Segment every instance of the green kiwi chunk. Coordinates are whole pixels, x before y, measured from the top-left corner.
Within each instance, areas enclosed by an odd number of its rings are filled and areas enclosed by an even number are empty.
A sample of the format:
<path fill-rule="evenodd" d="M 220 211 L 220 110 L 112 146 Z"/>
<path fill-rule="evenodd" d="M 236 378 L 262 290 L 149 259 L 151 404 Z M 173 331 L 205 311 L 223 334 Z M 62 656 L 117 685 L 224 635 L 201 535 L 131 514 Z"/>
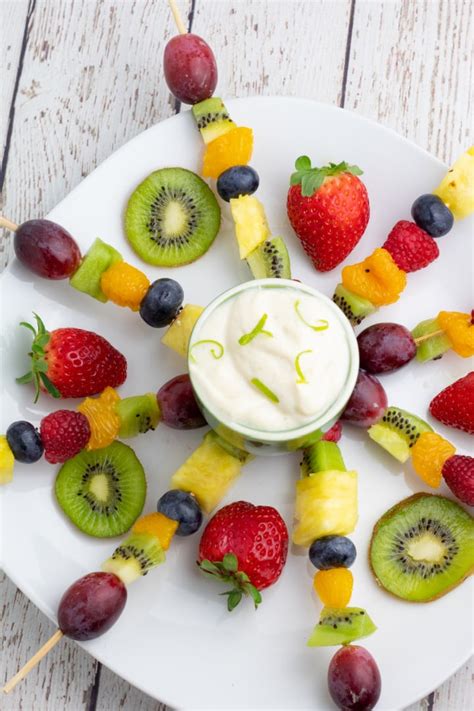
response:
<path fill-rule="evenodd" d="M 387 591 L 402 599 L 415 602 L 426 602 L 439 598 L 458 585 L 474 571 L 474 518 L 456 503 L 442 496 L 420 493 L 401 501 L 385 513 L 377 522 L 373 530 L 369 553 L 370 564 L 377 583 Z"/>
<path fill-rule="evenodd" d="M 346 469 L 342 455 L 337 443 L 321 440 L 303 451 L 303 460 L 300 466 L 301 477 L 304 477 L 314 473 L 332 470 L 346 471 Z"/>
<path fill-rule="evenodd" d="M 368 300 L 355 294 L 347 289 L 340 283 L 336 289 L 333 298 L 334 303 L 341 309 L 352 325 L 359 325 L 365 317 L 375 312 L 378 308 Z"/>
<path fill-rule="evenodd" d="M 154 430 L 159 423 L 161 415 L 156 396 L 152 393 L 148 393 L 138 396 L 134 396 L 122 399 L 116 404 L 116 411 L 120 419 L 120 424 L 119 437 L 124 439 L 148 432 L 150 430 Z"/>
<path fill-rule="evenodd" d="M 273 237 L 266 240 L 255 249 L 247 256 L 246 260 L 254 278 L 258 279 L 265 278 L 280 278 L 291 279 L 291 271 L 289 254 L 284 240 L 280 237 Z"/>
<path fill-rule="evenodd" d="M 175 267 L 195 261 L 207 251 L 217 235 L 220 225 L 220 210 L 215 196 L 207 184 L 197 175 L 191 171 L 181 168 L 165 168 L 151 173 L 135 190 L 130 197 L 125 214 L 125 231 L 132 248 L 146 262 L 153 265 L 167 267 Z"/>
<path fill-rule="evenodd" d="M 334 608 L 324 607 L 321 612 L 320 619 L 307 642 L 308 646 L 330 646 L 344 644 L 348 644 L 354 641 L 368 636 L 375 632 L 377 628 L 368 614 L 363 608 L 354 607 L 338 608 Z"/>
<path fill-rule="evenodd" d="M 451 344 L 449 338 L 443 333 L 437 333 L 437 335 L 421 340 L 416 345 L 417 349 L 416 354 L 416 359 L 421 362 L 438 359 L 447 351 L 451 349 Z M 429 319 L 419 323 L 411 332 L 415 342 L 420 339 L 441 330 L 439 325 L 437 319 Z"/>
<path fill-rule="evenodd" d="M 403 463 L 407 461 L 410 456 L 410 449 L 416 442 L 422 432 L 432 432 L 433 430 L 429 424 L 411 413 L 395 407 L 389 407 L 385 412 L 381 420 L 369 428 L 368 433 L 370 437 L 399 461 Z"/>
<path fill-rule="evenodd" d="M 125 585 L 129 584 L 141 576 L 145 575 L 153 568 L 165 561 L 165 554 L 158 538 L 152 534 L 146 533 L 132 533 L 127 539 L 116 548 L 112 555 L 102 565 L 102 571 L 113 573 L 122 579 Z"/>
<path fill-rule="evenodd" d="M 227 109 L 221 99 L 217 97 L 212 97 L 192 106 L 192 112 L 198 128 L 205 143 L 207 144 L 228 132 L 235 127 L 235 123 L 231 120 Z"/>
<path fill-rule="evenodd" d="M 122 256 L 115 248 L 108 244 L 97 238 L 92 245 L 79 267 L 70 279 L 70 285 L 77 290 L 87 294 L 104 303 L 108 301 L 107 297 L 102 291 L 100 283 L 102 274 L 114 264 L 123 260 Z"/>
<path fill-rule="evenodd" d="M 107 447 L 91 451 L 84 450 L 61 466 L 55 484 L 55 494 L 60 507 L 75 526 L 88 535 L 100 538 L 121 535 L 131 527 L 143 509 L 147 487 L 144 469 L 133 450 L 125 444 L 116 441 Z"/>

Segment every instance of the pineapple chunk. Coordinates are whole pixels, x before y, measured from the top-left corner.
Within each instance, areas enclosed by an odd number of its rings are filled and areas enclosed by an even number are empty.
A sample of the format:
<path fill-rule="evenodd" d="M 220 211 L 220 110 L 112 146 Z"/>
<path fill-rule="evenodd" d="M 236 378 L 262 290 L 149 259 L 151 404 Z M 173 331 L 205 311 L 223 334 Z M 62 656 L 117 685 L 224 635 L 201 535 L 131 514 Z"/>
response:
<path fill-rule="evenodd" d="M 466 152 L 461 155 L 448 172 L 434 192 L 447 206 L 451 211 L 455 219 L 462 219 L 474 212 L 474 146 L 471 146 Z"/>
<path fill-rule="evenodd" d="M 357 473 L 353 471 L 345 471 L 330 470 L 313 474 L 298 481 L 296 485 L 296 493 L 295 516 L 297 523 L 293 532 L 293 542 L 298 545 L 309 546 L 315 539 L 331 534 L 345 535 L 353 531 L 356 525 L 358 517 L 357 492 Z"/>
<path fill-rule="evenodd" d="M 210 513 L 219 503 L 231 485 L 240 473 L 242 464 L 240 460 L 232 456 L 219 445 L 216 434 L 212 431 L 206 434 L 202 443 L 173 475 L 171 479 L 171 488 L 176 488 L 193 493 L 206 513 Z"/>
<path fill-rule="evenodd" d="M 203 307 L 191 304 L 187 304 L 168 328 L 161 340 L 162 343 L 176 352 L 183 357 L 187 359 L 189 340 L 195 324 L 204 309 Z"/>
<path fill-rule="evenodd" d="M 11 450 L 5 435 L 0 435 L 0 485 L 8 483 L 13 479 L 14 462 L 15 462 L 14 456 Z"/>
<path fill-rule="evenodd" d="M 233 219 L 235 224 L 235 228 L 241 259 L 246 258 L 252 251 L 266 240 L 270 236 L 270 232 L 263 206 L 254 196 L 245 195 L 238 198 L 229 200 Z"/>

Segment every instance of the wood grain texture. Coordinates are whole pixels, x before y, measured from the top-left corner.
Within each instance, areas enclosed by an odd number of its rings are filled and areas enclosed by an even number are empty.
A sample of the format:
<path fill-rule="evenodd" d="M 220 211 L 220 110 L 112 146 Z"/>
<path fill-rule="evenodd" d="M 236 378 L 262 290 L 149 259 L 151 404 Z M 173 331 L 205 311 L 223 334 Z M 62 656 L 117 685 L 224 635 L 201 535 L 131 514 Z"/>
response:
<path fill-rule="evenodd" d="M 473 29 L 471 0 L 354 0 L 265 0 L 177 0 L 184 17 L 194 9 L 192 30 L 209 39 L 219 63 L 219 92 L 224 95 L 281 94 L 303 96 L 345 106 L 388 125 L 449 162 L 469 141 L 472 79 L 471 48 Z M 174 113 L 175 107 L 162 78 L 162 54 L 165 42 L 175 31 L 164 0 L 62 0 L 39 0 L 33 13 L 17 96 L 4 195 L 4 213 L 17 221 L 45 214 L 108 155 L 143 129 Z M 164 711 L 164 707 L 103 667 L 97 677 L 99 664 L 66 639 L 12 696 L 0 702 L 1 709 L 31 711 L 112 711 Z M 2 606 L 2 678 L 11 675 L 51 633 L 53 627 L 4 576 L 0 578 Z M 0 120 L 6 125 L 13 86 L 28 5 L 26 1 L 0 1 L 0 25 L 7 49 L 1 53 L 2 98 Z M 470 672 L 467 666 L 429 697 L 406 711 L 468 711 L 471 707 Z"/>

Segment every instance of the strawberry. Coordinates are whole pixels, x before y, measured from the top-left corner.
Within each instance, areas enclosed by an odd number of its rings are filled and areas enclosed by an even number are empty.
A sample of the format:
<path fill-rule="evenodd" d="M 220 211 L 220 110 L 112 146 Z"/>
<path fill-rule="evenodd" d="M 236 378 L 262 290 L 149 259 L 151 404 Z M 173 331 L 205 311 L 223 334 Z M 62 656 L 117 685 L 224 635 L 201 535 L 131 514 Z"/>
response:
<path fill-rule="evenodd" d="M 474 370 L 467 374 L 467 375 L 453 383 L 438 394 L 431 402 L 429 407 L 431 415 L 444 424 L 464 431 L 470 434 L 474 434 Z"/>
<path fill-rule="evenodd" d="M 290 222 L 316 269 L 320 271 L 329 271 L 345 259 L 357 244 L 366 228 L 370 212 L 367 190 L 357 176 L 362 174 L 361 170 L 344 162 L 319 168 L 312 168 L 310 159 L 306 156 L 300 156 L 295 163 L 296 171 L 291 176 L 287 200 L 287 213 Z"/>
<path fill-rule="evenodd" d="M 464 503 L 470 506 L 474 506 L 474 458 L 469 456 L 456 455 L 451 457 L 444 463 L 442 471 L 443 477 L 447 485 L 455 496 Z"/>
<path fill-rule="evenodd" d="M 285 523 L 276 509 L 268 506 L 255 506 L 248 502 L 240 501 L 226 506 L 217 512 L 208 523 L 200 540 L 198 565 L 205 574 L 233 586 L 225 593 L 229 611 L 235 608 L 241 600 L 243 595 L 251 595 L 256 608 L 261 601 L 260 590 L 274 584 L 279 577 L 286 561 L 288 546 L 288 531 Z"/>
<path fill-rule="evenodd" d="M 22 322 L 21 325 L 32 331 L 34 338 L 31 349 L 31 370 L 17 380 L 20 384 L 34 382 L 36 390 L 35 403 L 39 398 L 40 387 L 56 398 L 84 397 L 100 393 L 108 386 L 117 387 L 125 381 L 127 373 L 127 362 L 124 356 L 105 339 L 94 332 L 76 328 L 63 328 L 48 332 L 42 320 L 35 314 L 37 330 L 30 323 Z"/>
<path fill-rule="evenodd" d="M 46 460 L 50 463 L 62 463 L 73 457 L 85 448 L 89 440 L 91 432 L 89 423 L 87 419 L 82 413 L 69 410 L 58 410 L 48 415 L 42 419 L 40 426 L 40 434 L 43 446 Z"/>
<path fill-rule="evenodd" d="M 428 234 L 414 223 L 403 220 L 396 223 L 382 246 L 389 252 L 399 268 L 406 272 L 413 272 L 421 269 L 425 267 L 435 260 L 439 255 L 439 250 L 435 240 Z"/>
<path fill-rule="evenodd" d="M 341 421 L 337 421 L 330 429 L 325 432 L 322 438 L 323 441 L 328 441 L 336 443 L 341 439 L 342 433 L 342 425 Z"/>

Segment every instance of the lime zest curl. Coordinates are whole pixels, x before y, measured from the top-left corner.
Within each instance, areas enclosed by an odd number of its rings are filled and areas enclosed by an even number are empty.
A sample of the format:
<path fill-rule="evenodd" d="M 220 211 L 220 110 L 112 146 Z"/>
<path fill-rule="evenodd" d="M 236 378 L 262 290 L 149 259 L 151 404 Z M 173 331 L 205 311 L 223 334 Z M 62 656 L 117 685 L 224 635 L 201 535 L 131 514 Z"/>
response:
<path fill-rule="evenodd" d="M 221 358 L 224 354 L 224 346 L 218 341 L 210 339 L 206 339 L 195 342 L 191 347 L 189 356 L 191 361 L 195 363 L 196 359 L 192 353 L 193 349 L 197 346 L 203 345 L 205 344 L 209 344 L 217 346 L 218 350 L 213 349 L 215 348 L 210 348 L 210 352 L 216 360 Z"/>
<path fill-rule="evenodd" d="M 307 322 L 301 313 L 299 309 L 300 303 L 299 299 L 294 302 L 294 308 L 297 315 L 303 323 L 314 331 L 318 332 L 319 331 L 323 331 L 329 329 L 329 322 L 325 319 L 319 319 L 318 323 L 322 325 L 313 325 Z"/>
<path fill-rule="evenodd" d="M 296 357 L 294 362 L 295 368 L 298 378 L 296 381 L 297 384 L 307 384 L 308 382 L 302 371 L 300 364 L 300 359 L 302 355 L 306 354 L 313 353 L 313 350 L 305 350 L 298 353 Z"/>
<path fill-rule="evenodd" d="M 250 382 L 266 397 L 271 401 L 277 404 L 280 402 L 278 396 L 271 390 L 260 380 L 257 378 L 253 378 Z"/>
<path fill-rule="evenodd" d="M 262 334 L 273 338 L 273 333 L 269 331 L 264 330 L 264 326 L 269 315 L 265 313 L 260 319 L 254 328 L 248 333 L 243 335 L 239 338 L 238 343 L 242 346 L 244 346 L 251 342 L 257 335 Z"/>

